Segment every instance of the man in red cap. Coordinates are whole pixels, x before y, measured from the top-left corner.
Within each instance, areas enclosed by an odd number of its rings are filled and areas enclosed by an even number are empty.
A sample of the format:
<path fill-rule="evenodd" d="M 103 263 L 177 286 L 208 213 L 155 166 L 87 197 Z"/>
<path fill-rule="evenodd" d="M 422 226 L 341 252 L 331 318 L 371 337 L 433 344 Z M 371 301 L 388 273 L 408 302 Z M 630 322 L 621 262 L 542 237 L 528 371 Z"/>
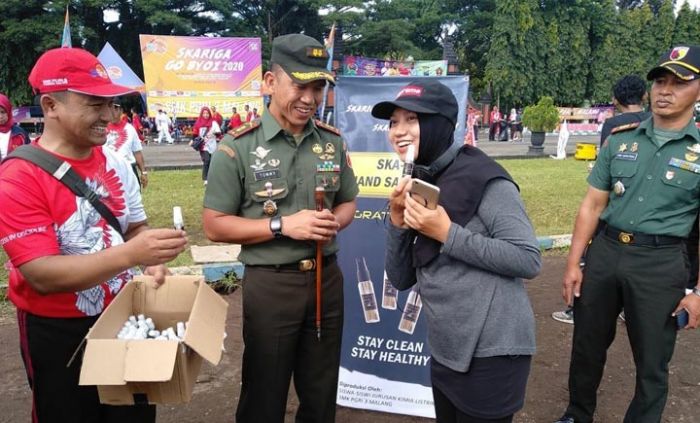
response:
<path fill-rule="evenodd" d="M 106 140 L 106 128 L 114 112 L 112 98 L 133 90 L 113 84 L 103 66 L 92 54 L 78 48 L 61 48 L 47 51 L 40 57 L 29 75 L 29 82 L 38 94 L 45 119 L 44 133 L 31 147 L 52 155 L 65 162 L 60 169 L 72 168 L 108 210 L 98 211 L 85 197 L 77 197 L 60 181 L 31 162 L 17 158 L 6 160 L 0 167 L 0 203 L 4 209 L 0 216 L 0 243 L 10 258 L 9 298 L 17 308 L 21 351 L 33 397 L 32 420 L 38 422 L 155 422 L 155 407 L 147 405 L 127 406 L 100 405 L 96 386 L 78 386 L 80 359 L 68 364 L 91 326 L 133 274 L 132 268 L 139 266 L 161 284 L 167 271 L 163 265 L 184 250 L 186 235 L 182 230 L 148 229 L 137 180 L 129 165 L 113 151 L 102 147 Z"/>

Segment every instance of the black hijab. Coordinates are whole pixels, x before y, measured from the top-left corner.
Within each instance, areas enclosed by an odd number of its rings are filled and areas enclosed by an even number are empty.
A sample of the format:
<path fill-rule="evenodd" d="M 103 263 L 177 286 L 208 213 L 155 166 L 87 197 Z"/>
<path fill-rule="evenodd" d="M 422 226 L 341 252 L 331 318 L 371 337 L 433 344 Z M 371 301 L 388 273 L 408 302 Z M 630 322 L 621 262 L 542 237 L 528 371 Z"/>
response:
<path fill-rule="evenodd" d="M 493 179 L 504 178 L 517 186 L 505 169 L 477 148 L 468 145 L 454 146 L 454 127 L 450 121 L 439 115 L 419 113 L 420 137 L 419 154 L 415 162 L 414 177 L 436 184 L 440 189 L 439 203 L 446 211 L 451 220 L 464 227 L 476 214 L 487 185 Z M 413 248 L 413 267 L 422 267 L 433 261 L 440 253 L 441 243 L 417 232 Z"/>

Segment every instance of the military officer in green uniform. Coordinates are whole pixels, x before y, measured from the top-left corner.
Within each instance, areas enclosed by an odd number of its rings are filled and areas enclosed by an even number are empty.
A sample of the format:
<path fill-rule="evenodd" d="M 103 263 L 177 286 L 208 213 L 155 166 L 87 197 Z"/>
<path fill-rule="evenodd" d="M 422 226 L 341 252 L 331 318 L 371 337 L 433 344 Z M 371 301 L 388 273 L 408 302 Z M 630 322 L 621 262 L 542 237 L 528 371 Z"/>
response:
<path fill-rule="evenodd" d="M 238 128 L 223 139 L 213 157 L 204 201 L 203 224 L 207 237 L 214 241 L 242 244 L 240 259 L 246 266 L 243 282 L 243 337 L 245 345 L 242 368 L 242 386 L 236 417 L 238 423 L 275 423 L 284 421 L 289 384 L 292 376 L 300 403 L 296 418 L 297 422 L 334 422 L 343 317 L 343 278 L 336 261 L 337 244 L 336 234 L 352 222 L 356 207 L 355 199 L 358 190 L 345 145 L 336 129 L 312 118 L 321 101 L 326 83 L 334 83 L 334 78 L 325 68 L 329 54 L 317 40 L 301 34 L 279 36 L 273 41 L 270 70 L 264 74 L 264 87 L 271 96 L 271 102 L 260 119 Z M 316 302 L 315 279 L 315 256 L 317 241 L 323 244 L 322 316 L 320 341 L 315 324 Z M 316 211 L 314 194 L 318 186 L 323 188 L 323 211 Z"/>
<path fill-rule="evenodd" d="M 575 320 L 569 379 L 570 403 L 560 423 L 591 423 L 596 405 L 596 392 L 603 373 L 607 349 L 614 339 L 617 315 L 624 306 L 628 334 L 636 368 L 636 389 L 624 419 L 625 423 L 660 423 L 668 392 L 668 365 L 673 353 L 677 328 L 676 315 L 686 311 L 689 317 L 686 329 L 696 328 L 700 322 L 700 286 L 686 294 L 688 261 L 684 243 L 698 214 L 700 199 L 700 133 L 692 121 L 694 103 L 700 100 L 700 46 L 678 46 L 666 53 L 646 77 L 651 81 L 651 117 L 641 122 L 616 128 L 602 146 L 598 159 L 588 179 L 590 185 L 577 216 L 562 289 L 564 299 L 569 305 L 573 300 Z M 603 226 L 590 245 L 584 274 L 580 271 L 579 260 L 600 219 Z"/>

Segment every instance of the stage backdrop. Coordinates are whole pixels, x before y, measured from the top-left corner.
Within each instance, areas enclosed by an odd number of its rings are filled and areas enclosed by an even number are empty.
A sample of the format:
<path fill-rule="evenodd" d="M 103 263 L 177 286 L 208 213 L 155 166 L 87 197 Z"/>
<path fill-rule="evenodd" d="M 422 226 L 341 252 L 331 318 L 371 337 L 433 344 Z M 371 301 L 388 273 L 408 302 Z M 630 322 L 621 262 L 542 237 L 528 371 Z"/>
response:
<path fill-rule="evenodd" d="M 343 406 L 427 417 L 434 417 L 433 401 L 429 378 L 429 364 L 430 354 L 425 338 L 425 324 L 420 312 L 422 306 L 418 293 L 410 291 L 397 293 L 386 279 L 384 268 L 386 226 L 389 222 L 385 211 L 389 194 L 400 178 L 402 165 L 388 143 L 388 121 L 375 119 L 370 114 L 372 106 L 380 101 L 393 100 L 401 88 L 409 82 L 409 78 L 341 77 L 336 88 L 336 123 L 348 145 L 352 164 L 360 190 L 354 222 L 339 235 L 340 247 L 339 262 L 345 277 L 345 318 L 337 402 Z M 468 77 L 440 77 L 440 81 L 451 88 L 458 100 L 460 111 L 455 139 L 460 145 L 464 138 Z"/>
<path fill-rule="evenodd" d="M 202 106 L 215 106 L 220 113 L 226 117 L 230 116 L 232 107 L 236 107 L 241 114 L 245 105 L 249 105 L 251 110 L 257 107 L 259 114 L 263 111 L 261 92 L 262 79 L 261 66 L 261 43 L 259 38 L 191 37 L 148 35 L 141 34 L 140 45 L 143 63 L 149 115 L 154 116 L 160 108 L 178 117 L 197 117 Z"/>

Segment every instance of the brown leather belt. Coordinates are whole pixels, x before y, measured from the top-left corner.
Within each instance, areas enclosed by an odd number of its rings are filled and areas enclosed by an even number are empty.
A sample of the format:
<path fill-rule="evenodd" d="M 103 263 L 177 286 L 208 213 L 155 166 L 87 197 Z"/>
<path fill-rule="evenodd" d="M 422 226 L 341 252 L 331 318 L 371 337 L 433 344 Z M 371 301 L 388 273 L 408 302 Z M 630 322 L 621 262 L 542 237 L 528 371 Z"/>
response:
<path fill-rule="evenodd" d="M 279 270 L 294 271 L 305 272 L 314 271 L 316 268 L 316 258 L 310 258 L 308 259 L 304 259 L 297 262 L 283 264 L 273 265 L 248 265 L 251 267 L 256 267 L 268 269 Z M 336 254 L 332 254 L 323 257 L 323 266 L 325 267 L 335 262 L 337 258 Z"/>
<path fill-rule="evenodd" d="M 607 236 L 623 244 L 642 246 L 649 246 L 654 247 L 668 245 L 673 245 L 681 243 L 684 239 L 679 237 L 662 235 L 653 235 L 641 233 L 632 233 L 623 231 L 608 225 L 607 224 L 602 232 Z"/>

